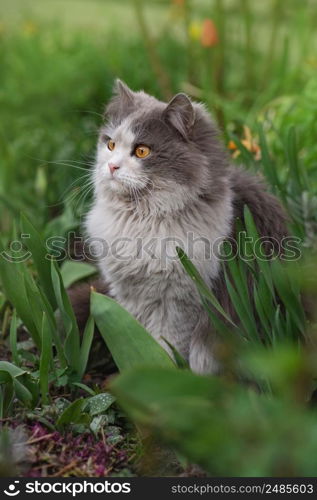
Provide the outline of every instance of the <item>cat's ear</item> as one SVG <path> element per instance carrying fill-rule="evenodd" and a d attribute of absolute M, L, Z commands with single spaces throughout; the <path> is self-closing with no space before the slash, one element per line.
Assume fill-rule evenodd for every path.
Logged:
<path fill-rule="evenodd" d="M 117 79 L 114 84 L 113 91 L 113 95 L 106 107 L 104 115 L 104 118 L 115 122 L 120 121 L 131 112 L 133 111 L 135 104 L 135 93 L 123 82 L 119 79 Z"/>
<path fill-rule="evenodd" d="M 195 112 L 192 103 L 187 95 L 183 93 L 179 93 L 173 97 L 171 101 L 167 105 L 163 114 L 164 119 L 166 120 L 177 129 L 184 138 L 187 138 L 190 133 L 195 120 Z"/>
<path fill-rule="evenodd" d="M 115 94 L 119 97 L 122 102 L 123 105 L 129 106 L 133 104 L 134 102 L 135 93 L 121 80 L 120 79 L 116 79 L 114 86 L 114 94 Z"/>

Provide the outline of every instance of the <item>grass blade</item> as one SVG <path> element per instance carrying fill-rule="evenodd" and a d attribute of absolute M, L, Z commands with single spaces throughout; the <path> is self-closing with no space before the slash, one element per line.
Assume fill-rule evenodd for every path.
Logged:
<path fill-rule="evenodd" d="M 34 321 L 32 311 L 29 306 L 28 300 L 24 284 L 24 280 L 23 276 L 26 271 L 24 266 L 9 261 L 3 256 L 7 254 L 0 240 L 0 274 L 1 282 L 7 298 L 15 308 L 18 316 L 23 322 L 35 341 L 38 335 Z"/>
<path fill-rule="evenodd" d="M 84 374 L 86 370 L 90 351 L 94 335 L 95 324 L 94 320 L 92 316 L 90 316 L 85 327 L 80 352 L 80 370 L 79 374 L 81 378 Z"/>
<path fill-rule="evenodd" d="M 0 370 L 0 419 L 6 418 L 8 415 L 14 397 L 13 380 L 11 376 L 8 372 Z"/>
<path fill-rule="evenodd" d="M 40 384 L 40 390 L 43 404 L 49 404 L 49 377 L 50 369 L 52 365 L 53 358 L 52 353 L 52 336 L 50 326 L 48 321 L 47 316 L 44 311 L 42 319 L 42 346 L 40 360 L 39 376 Z"/>
<path fill-rule="evenodd" d="M 17 343 L 17 317 L 16 310 L 14 310 L 10 326 L 10 346 L 13 362 L 18 366 L 20 366 L 20 359 L 18 354 Z"/>
<path fill-rule="evenodd" d="M 267 179 L 269 180 L 270 184 L 275 192 L 277 190 L 281 191 L 281 186 L 279 178 L 277 173 L 276 168 L 270 156 L 268 148 L 266 139 L 264 134 L 262 125 L 258 123 L 258 129 L 260 146 L 262 155 L 262 162 L 266 175 Z"/>
<path fill-rule="evenodd" d="M 64 287 L 59 270 L 55 262 L 51 261 L 51 266 L 52 280 L 57 304 L 60 311 L 62 321 L 64 326 L 65 334 L 65 338 L 64 345 L 65 355 L 70 367 L 74 373 L 79 374 L 80 372 L 80 335 L 75 315 L 69 299 Z"/>
<path fill-rule="evenodd" d="M 32 257 L 38 273 L 41 285 L 52 306 L 53 310 L 55 310 L 57 306 L 56 299 L 54 293 L 51 275 L 51 265 L 50 261 L 47 257 L 47 251 L 40 235 L 31 222 L 22 213 L 21 220 L 21 226 L 25 234 L 29 235 L 29 238 L 25 238 L 25 243 L 32 255 Z"/>
<path fill-rule="evenodd" d="M 235 326 L 231 318 L 227 314 L 219 303 L 217 299 L 212 292 L 207 286 L 196 268 L 187 256 L 185 252 L 178 246 L 176 249 L 181 262 L 187 272 L 196 285 L 199 292 L 206 300 L 210 302 L 219 313 L 233 326 Z"/>

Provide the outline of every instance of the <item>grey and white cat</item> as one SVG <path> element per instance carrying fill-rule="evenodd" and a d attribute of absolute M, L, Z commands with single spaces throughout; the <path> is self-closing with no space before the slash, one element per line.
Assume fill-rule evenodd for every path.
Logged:
<path fill-rule="evenodd" d="M 219 243 L 225 238 L 233 235 L 235 218 L 243 215 L 243 207 L 246 203 L 252 212 L 260 234 L 280 240 L 286 233 L 284 214 L 277 200 L 266 192 L 261 182 L 241 169 L 231 167 L 215 126 L 203 105 L 192 101 L 184 94 L 177 94 L 167 105 L 142 91 L 134 92 L 118 79 L 115 86 L 114 94 L 106 109 L 105 122 L 100 131 L 94 173 L 94 201 L 86 220 L 87 233 L 95 242 L 95 250 L 106 249 L 99 258 L 99 266 L 103 280 L 107 283 L 110 295 L 139 320 L 158 342 L 168 351 L 164 338 L 175 347 L 189 363 L 192 370 L 199 373 L 218 372 L 219 366 L 214 350 L 215 336 L 211 330 L 206 312 L 194 285 L 176 256 L 176 246 L 182 246 L 186 252 L 194 252 L 191 258 L 207 284 L 214 290 L 224 307 L 230 308 L 217 254 Z M 206 255 L 206 241 L 210 242 L 213 252 Z"/>

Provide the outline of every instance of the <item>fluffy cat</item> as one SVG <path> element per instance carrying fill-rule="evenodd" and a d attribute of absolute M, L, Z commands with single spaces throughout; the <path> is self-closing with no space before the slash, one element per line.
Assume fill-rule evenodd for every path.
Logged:
<path fill-rule="evenodd" d="M 94 201 L 86 220 L 87 233 L 92 240 L 95 254 L 98 258 L 101 275 L 108 288 L 108 293 L 140 321 L 156 340 L 168 351 L 165 339 L 174 346 L 189 363 L 192 370 L 199 373 L 215 373 L 220 369 L 214 350 L 215 338 L 195 286 L 185 271 L 176 255 L 176 246 L 181 246 L 189 255 L 205 281 L 215 292 L 225 308 L 231 309 L 221 273 L 221 265 L 218 255 L 220 242 L 234 234 L 235 217 L 243 217 L 243 208 L 246 203 L 252 213 L 260 234 L 280 241 L 286 235 L 285 216 L 276 198 L 267 193 L 261 181 L 243 170 L 231 166 L 224 148 L 218 138 L 218 132 L 208 113 L 202 104 L 192 102 L 185 94 L 177 94 L 167 105 L 142 91 L 134 92 L 118 79 L 115 86 L 114 95 L 106 108 L 105 121 L 100 130 L 94 173 Z M 206 252 L 206 241 L 213 250 Z"/>

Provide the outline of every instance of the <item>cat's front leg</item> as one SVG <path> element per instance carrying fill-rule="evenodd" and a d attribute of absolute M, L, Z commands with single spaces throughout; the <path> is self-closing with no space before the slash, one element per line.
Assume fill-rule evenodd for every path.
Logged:
<path fill-rule="evenodd" d="M 189 364 L 192 371 L 198 374 L 218 374 L 221 370 L 220 362 L 215 358 L 215 338 L 208 320 L 203 314 L 203 316 L 194 331 L 190 345 L 189 356 Z"/>

